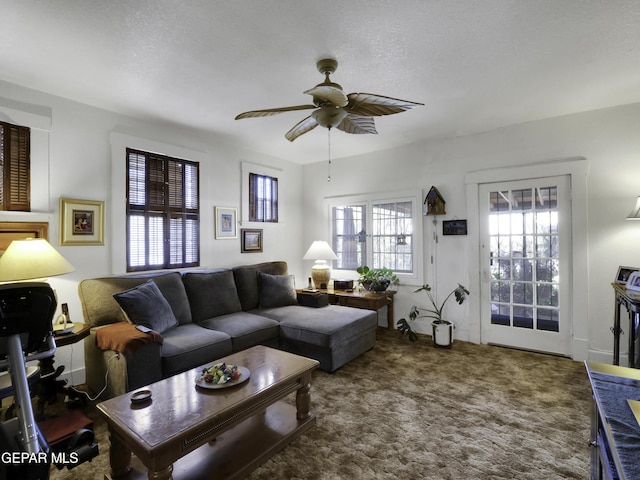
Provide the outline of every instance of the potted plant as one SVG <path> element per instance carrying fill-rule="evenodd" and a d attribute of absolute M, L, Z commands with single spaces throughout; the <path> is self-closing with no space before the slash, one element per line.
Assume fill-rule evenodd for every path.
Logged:
<path fill-rule="evenodd" d="M 429 318 L 433 319 L 432 324 L 434 344 L 439 347 L 450 347 L 453 341 L 453 332 L 454 324 L 442 317 L 444 308 L 448 300 L 453 296 L 458 304 L 462 304 L 466 298 L 470 293 L 468 289 L 460 284 L 446 296 L 443 302 L 439 306 L 433 295 L 430 285 L 426 284 L 414 291 L 417 293 L 423 291 L 426 293 L 431 304 L 431 307 L 420 307 L 413 305 L 409 314 L 409 320 L 402 318 L 397 322 L 398 329 L 403 335 L 406 334 L 411 342 L 415 342 L 418 338 L 416 333 L 411 327 L 409 321 L 413 321 L 418 318 Z"/>
<path fill-rule="evenodd" d="M 357 272 L 360 276 L 357 282 L 364 287 L 366 291 L 383 292 L 391 285 L 397 286 L 399 283 L 398 277 L 388 268 L 384 267 L 377 269 L 373 269 L 366 266 L 357 267 Z"/>

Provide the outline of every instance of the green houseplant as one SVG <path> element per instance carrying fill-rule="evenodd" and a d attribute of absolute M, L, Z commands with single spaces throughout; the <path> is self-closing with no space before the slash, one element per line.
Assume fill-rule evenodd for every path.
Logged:
<path fill-rule="evenodd" d="M 388 268 L 384 267 L 377 269 L 373 269 L 367 266 L 359 266 L 356 270 L 360 276 L 357 281 L 361 285 L 368 291 L 383 292 L 391 285 L 397 286 L 399 283 L 398 277 Z"/>
<path fill-rule="evenodd" d="M 433 340 L 436 346 L 450 347 L 452 342 L 453 337 L 452 332 L 454 327 L 453 323 L 447 320 L 443 319 L 443 310 L 448 300 L 453 296 L 458 304 L 462 304 L 466 298 L 470 293 L 468 289 L 460 284 L 452 291 L 448 294 L 442 302 L 438 304 L 429 285 L 427 283 L 413 292 L 416 293 L 424 291 L 426 293 L 431 305 L 430 307 L 421 307 L 413 305 L 409 313 L 409 320 L 401 318 L 397 323 L 398 330 L 404 335 L 406 334 L 411 342 L 415 342 L 418 338 L 416 333 L 412 328 L 410 323 L 418 318 L 432 318 Z"/>

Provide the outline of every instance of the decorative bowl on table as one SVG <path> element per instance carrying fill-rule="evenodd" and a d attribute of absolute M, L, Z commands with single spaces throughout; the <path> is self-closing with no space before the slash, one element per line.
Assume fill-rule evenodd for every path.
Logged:
<path fill-rule="evenodd" d="M 246 368 L 242 366 L 221 362 L 202 369 L 196 378 L 196 385 L 206 389 L 214 389 L 227 388 L 244 382 L 250 378 L 250 371 Z"/>

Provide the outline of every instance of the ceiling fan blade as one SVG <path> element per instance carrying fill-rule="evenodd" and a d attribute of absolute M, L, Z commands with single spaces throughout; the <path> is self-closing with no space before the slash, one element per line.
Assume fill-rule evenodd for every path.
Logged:
<path fill-rule="evenodd" d="M 350 114 L 362 116 L 379 116 L 396 114 L 424 104 L 379 95 L 364 93 L 352 93 L 348 95 L 349 102 L 345 109 Z"/>
<path fill-rule="evenodd" d="M 246 118 L 261 117 L 276 115 L 284 112 L 293 111 L 313 109 L 318 108 L 314 105 L 297 105 L 299 106 L 283 107 L 270 109 L 258 110 L 244 112 L 236 116 L 235 120 Z"/>
<path fill-rule="evenodd" d="M 375 127 L 374 119 L 371 117 L 353 115 L 348 114 L 337 127 L 338 129 L 351 134 L 377 134 L 377 131 Z"/>
<path fill-rule="evenodd" d="M 311 95 L 319 99 L 327 101 L 334 105 L 339 107 L 343 107 L 347 105 L 349 101 L 347 97 L 341 89 L 330 85 L 324 85 L 320 84 L 310 89 L 303 92 L 303 93 Z"/>
<path fill-rule="evenodd" d="M 304 119 L 297 124 L 293 127 L 285 134 L 285 138 L 292 142 L 301 135 L 308 132 L 313 129 L 318 125 L 317 121 L 313 117 L 309 116 Z"/>

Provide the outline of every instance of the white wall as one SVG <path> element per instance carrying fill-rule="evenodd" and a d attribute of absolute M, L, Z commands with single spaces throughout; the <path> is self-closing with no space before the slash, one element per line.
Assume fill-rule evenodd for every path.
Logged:
<path fill-rule="evenodd" d="M 75 266 L 76 272 L 49 280 L 62 302 L 68 303 L 73 321 L 83 318 L 76 288 L 81 279 L 124 272 L 122 261 L 125 245 L 123 236 L 114 234 L 123 224 L 124 212 L 115 196 L 125 183 L 112 175 L 114 164 L 112 146 L 114 134 L 197 153 L 202 162 L 201 187 L 201 254 L 203 266 L 228 266 L 280 259 L 286 260 L 297 279 L 306 279 L 312 263 L 300 260 L 313 239 L 328 238 L 328 212 L 324 199 L 331 196 L 422 189 L 423 195 L 434 184 L 447 200 L 447 219 L 468 218 L 465 175 L 478 170 L 542 163 L 564 158 L 585 157 L 589 164 L 587 207 L 588 215 L 588 285 L 583 294 L 587 314 L 575 322 L 586 322 L 590 358 L 608 362 L 612 348 L 611 321 L 613 306 L 612 281 L 619 265 L 640 266 L 640 224 L 623 220 L 640 194 L 640 105 L 636 104 L 528 123 L 472 136 L 416 144 L 390 151 L 333 161 L 331 183 L 326 182 L 327 165 L 323 162 L 304 167 L 239 148 L 211 134 L 137 120 L 0 81 L 0 119 L 29 122 L 38 140 L 32 159 L 35 186 L 32 192 L 34 212 L 23 214 L 0 212 L 0 221 L 49 221 L 49 240 Z M 242 161 L 278 168 L 282 173 L 281 198 L 285 214 L 285 223 L 264 226 L 264 253 L 240 254 L 240 240 L 214 240 L 213 208 L 217 205 L 241 207 L 240 184 Z M 106 201 L 106 242 L 104 246 L 58 246 L 58 201 L 61 196 Z M 428 263 L 434 246 L 428 240 L 432 227 L 430 216 L 423 227 L 425 280 L 445 292 L 459 282 L 469 282 L 478 272 L 469 271 L 472 262 L 468 237 L 441 237 L 437 249 L 437 270 Z M 79 372 L 72 381 L 83 382 L 83 344 L 59 349 L 57 362 Z M 467 339 L 471 317 L 479 316 L 468 301 L 462 308 L 452 305 L 451 315 L 459 320 L 458 338 Z M 396 320 L 407 313 L 415 298 L 412 286 L 404 286 L 396 297 Z M 341 132 L 334 132 L 332 145 L 338 151 Z M 622 337 L 622 354 L 626 352 L 626 337 Z"/>
<path fill-rule="evenodd" d="M 283 160 L 259 155 L 247 149 L 237 148 L 211 134 L 140 121 L 0 81 L 0 119 L 32 127 L 32 136 L 36 138 L 36 147 L 32 152 L 32 213 L 0 212 L 0 221 L 49 222 L 49 242 L 77 269 L 73 273 L 49 279 L 61 303 L 68 303 L 72 321 L 82 321 L 82 312 L 76 286 L 82 279 L 123 273 L 125 269 L 124 151 L 114 149 L 123 138 L 136 142 L 134 146 L 147 145 L 171 153 L 193 154 L 200 163 L 201 215 L 201 266 L 206 267 L 226 267 L 275 260 L 286 260 L 295 278 L 306 278 L 302 268 L 303 245 L 300 226 L 302 219 L 302 167 Z M 240 239 L 218 240 L 214 238 L 214 206 L 238 207 L 240 214 L 241 198 L 241 162 L 250 162 L 276 168 L 279 173 L 280 198 L 285 221 L 277 225 L 264 225 L 263 253 L 241 254 Z M 59 224 L 58 205 L 61 197 L 106 201 L 105 246 L 60 246 L 58 240 Z M 66 372 L 74 370 L 73 383 L 84 382 L 83 343 L 73 346 L 61 347 L 56 354 L 56 363 L 66 365 Z"/>
<path fill-rule="evenodd" d="M 328 211 L 325 206 L 325 197 L 420 188 L 426 193 L 434 184 L 445 198 L 447 214 L 442 219 L 468 219 L 465 179 L 467 173 L 485 169 L 497 169 L 537 164 L 544 173 L 544 163 L 583 156 L 588 162 L 586 220 L 588 265 L 578 265 L 588 278 L 578 300 L 586 306 L 575 322 L 588 337 L 588 357 L 593 360 L 611 362 L 613 295 L 611 285 L 619 265 L 640 266 L 640 223 L 624 221 L 640 191 L 640 103 L 625 106 L 537 121 L 476 135 L 410 145 L 404 148 L 346 159 L 333 159 L 331 183 L 316 180 L 326 177 L 326 164 L 322 162 L 304 167 L 305 244 L 316 238 L 328 238 Z M 424 257 L 425 279 L 446 293 L 458 283 L 477 283 L 478 271 L 469 268 L 477 263 L 471 256 L 475 255 L 473 248 L 469 248 L 470 237 L 441 237 L 437 247 L 437 269 L 428 262 L 434 246 L 430 241 L 433 216 L 424 221 L 425 248 Z M 470 337 L 469 325 L 479 318 L 478 302 L 468 302 L 462 307 L 451 305 L 451 314 L 461 327 L 456 330 L 457 337 L 467 341 Z M 395 321 L 408 313 L 410 306 L 418 301 L 411 287 L 403 287 L 396 297 Z M 336 132 L 332 139 L 333 147 L 339 148 L 341 132 Z M 627 337 L 622 336 L 621 353 L 626 354 Z M 420 331 L 428 332 L 426 324 L 419 326 Z M 621 358 L 621 364 L 626 364 L 626 358 Z"/>

